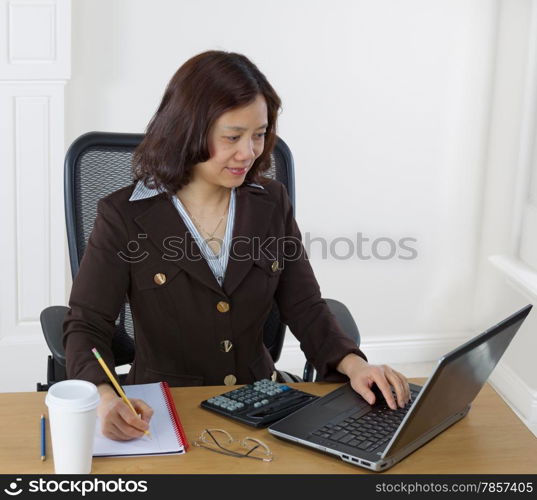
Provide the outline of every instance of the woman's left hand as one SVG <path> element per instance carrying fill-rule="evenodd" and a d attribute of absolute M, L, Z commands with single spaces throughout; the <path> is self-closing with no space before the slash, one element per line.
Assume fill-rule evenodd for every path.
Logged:
<path fill-rule="evenodd" d="M 352 387 L 359 394 L 370 404 L 375 404 L 376 396 L 372 389 L 374 383 L 381 392 L 390 408 L 396 410 L 398 405 L 402 408 L 410 401 L 410 391 L 407 379 L 404 375 L 386 365 L 372 365 L 356 354 L 347 354 L 340 362 L 337 367 L 338 371 L 348 376 Z M 395 399 L 392 393 L 391 387 L 394 389 L 397 401 Z"/>

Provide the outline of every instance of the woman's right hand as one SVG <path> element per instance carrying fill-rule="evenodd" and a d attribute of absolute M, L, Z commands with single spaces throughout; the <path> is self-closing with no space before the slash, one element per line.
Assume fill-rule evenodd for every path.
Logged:
<path fill-rule="evenodd" d="M 101 431 L 104 436 L 111 439 L 121 441 L 125 441 L 141 437 L 149 427 L 148 423 L 153 414 L 153 410 L 143 401 L 139 399 L 129 399 L 139 416 L 141 417 L 136 416 L 124 401 L 120 398 L 109 384 L 105 383 L 98 386 L 98 388 L 101 398 L 98 408 L 98 414 L 101 424 Z"/>

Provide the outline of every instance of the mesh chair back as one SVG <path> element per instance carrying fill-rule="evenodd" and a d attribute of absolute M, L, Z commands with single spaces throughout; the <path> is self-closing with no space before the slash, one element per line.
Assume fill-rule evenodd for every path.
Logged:
<path fill-rule="evenodd" d="M 72 277 L 76 277 L 95 219 L 98 200 L 131 183 L 133 179 L 131 163 L 133 152 L 143 138 L 143 134 L 134 134 L 91 132 L 80 136 L 70 147 L 67 153 L 65 163 L 65 203 L 69 251 Z M 130 309 L 126 301 L 116 322 L 116 331 L 113 342 L 116 365 L 132 362 L 134 349 L 134 330 Z M 271 157 L 271 168 L 267 171 L 266 176 L 280 180 L 286 187 L 294 208 L 294 167 L 291 152 L 283 140 L 279 137 Z M 278 309 L 275 303 L 264 327 L 264 342 L 270 352 L 274 362 L 278 360 L 282 349 L 285 327 L 280 321 Z"/>

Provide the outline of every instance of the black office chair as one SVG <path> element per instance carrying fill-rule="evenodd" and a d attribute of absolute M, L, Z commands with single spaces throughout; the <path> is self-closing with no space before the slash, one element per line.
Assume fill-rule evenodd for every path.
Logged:
<path fill-rule="evenodd" d="M 91 132 L 81 136 L 73 142 L 66 155 L 64 172 L 65 204 L 68 244 L 72 277 L 76 277 L 94 222 L 98 200 L 132 182 L 132 154 L 143 138 L 143 134 L 131 134 L 100 132 Z M 65 355 L 62 342 L 63 330 L 63 320 L 68 308 L 64 306 L 51 306 L 43 311 L 40 318 L 45 339 L 51 351 L 47 367 L 47 384 L 37 384 L 37 390 L 46 390 L 49 385 L 66 378 L 65 367 Z M 125 302 L 116 321 L 116 328 L 112 343 L 115 365 L 119 366 L 132 363 L 134 356 L 134 329 L 129 304 Z M 265 175 L 278 180 L 285 185 L 294 210 L 295 192 L 293 159 L 290 149 L 279 137 L 271 157 L 271 167 Z M 281 322 L 277 306 L 275 302 L 264 326 L 264 342 L 275 363 L 279 360 L 285 335 L 286 325 Z M 325 299 L 341 326 L 345 325 L 348 334 L 359 344 L 358 330 L 352 317 L 343 304 L 329 299 Z M 288 382 L 301 381 L 300 377 L 279 370 L 280 379 Z M 314 373 L 312 365 L 307 362 L 304 371 L 304 380 L 313 381 Z"/>

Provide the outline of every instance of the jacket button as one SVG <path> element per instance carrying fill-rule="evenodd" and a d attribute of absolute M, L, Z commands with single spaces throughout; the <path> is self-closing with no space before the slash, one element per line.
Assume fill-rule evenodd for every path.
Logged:
<path fill-rule="evenodd" d="M 217 310 L 222 313 L 225 313 L 229 311 L 230 307 L 229 303 L 224 301 L 220 301 L 217 305 Z"/>
<path fill-rule="evenodd" d="M 166 275 L 163 273 L 158 273 L 154 275 L 154 282 L 158 285 L 163 285 L 166 281 Z"/>
<path fill-rule="evenodd" d="M 230 385 L 235 385 L 237 380 L 235 376 L 232 374 L 228 374 L 224 379 L 224 384 L 229 386 Z"/>
<path fill-rule="evenodd" d="M 272 264 L 271 268 L 273 272 L 274 272 L 278 271 L 279 267 L 278 261 L 274 261 Z"/>
<path fill-rule="evenodd" d="M 229 340 L 224 340 L 220 342 L 220 345 L 221 351 L 226 352 L 226 353 L 231 351 L 233 347 L 233 345 L 231 341 Z"/>
<path fill-rule="evenodd" d="M 277 372 L 278 371 L 274 370 L 271 375 L 271 381 L 276 382 L 277 380 Z"/>

